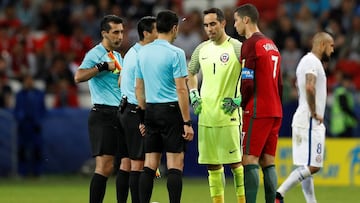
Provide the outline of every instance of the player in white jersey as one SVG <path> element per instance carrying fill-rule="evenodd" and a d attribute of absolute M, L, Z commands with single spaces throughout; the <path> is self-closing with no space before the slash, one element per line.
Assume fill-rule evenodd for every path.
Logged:
<path fill-rule="evenodd" d="M 275 201 L 281 203 L 286 192 L 301 181 L 304 195 L 307 203 L 316 203 L 312 174 L 318 172 L 323 165 L 325 138 L 325 128 L 323 121 L 326 103 L 327 90 L 326 89 L 326 76 L 322 62 L 328 61 L 331 55 L 334 51 L 334 40 L 328 33 L 320 32 L 314 35 L 312 46 L 312 50 L 301 59 L 297 67 L 296 73 L 297 81 L 297 85 L 299 93 L 298 107 L 293 117 L 292 128 L 293 154 L 293 162 L 297 167 L 288 177 L 282 185 L 278 188 Z"/>
<path fill-rule="evenodd" d="M 321 168 L 323 160 L 319 156 L 322 154 L 324 145 L 323 146 L 324 141 L 325 127 L 322 121 L 325 111 L 327 91 L 326 86 L 326 76 L 321 62 L 314 53 L 310 52 L 301 59 L 301 60 L 297 68 L 296 74 L 297 78 L 297 83 L 299 94 L 299 105 L 293 117 L 292 125 L 293 129 L 293 159 L 295 165 L 299 165 L 310 164 Z M 316 81 L 315 88 L 316 92 L 315 97 L 315 113 L 311 113 L 310 107 L 308 103 L 306 86 L 307 81 L 306 74 L 311 74 L 311 76 L 316 77 Z M 310 156 L 312 155 L 304 152 L 310 143 L 315 150 L 318 143 L 321 143 L 321 148 L 317 156 Z M 315 134 L 319 133 L 319 136 L 316 135 L 312 136 L 312 139 L 320 138 L 312 142 L 308 138 L 300 143 L 303 139 L 300 137 L 304 135 L 308 136 L 308 131 L 309 129 L 313 130 Z M 306 133 L 300 133 L 305 129 Z M 315 118 L 316 115 L 319 119 L 310 119 Z"/>

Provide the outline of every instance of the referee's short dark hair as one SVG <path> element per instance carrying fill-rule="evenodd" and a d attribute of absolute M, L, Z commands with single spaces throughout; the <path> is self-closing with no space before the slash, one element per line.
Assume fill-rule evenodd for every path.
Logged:
<path fill-rule="evenodd" d="M 143 32 L 146 31 L 150 33 L 151 33 L 154 27 L 154 23 L 156 23 L 156 17 L 152 16 L 145 16 L 140 19 L 137 25 L 137 28 L 139 39 L 142 40 L 144 39 L 144 35 Z"/>
<path fill-rule="evenodd" d="M 104 31 L 109 32 L 109 31 L 111 28 L 111 27 L 109 23 L 122 24 L 123 22 L 122 18 L 119 17 L 115 15 L 106 15 L 106 17 L 105 15 L 101 21 L 100 26 L 100 31 Z"/>
<path fill-rule="evenodd" d="M 174 12 L 170 10 L 164 10 L 166 11 L 162 11 L 157 14 L 156 23 L 158 33 L 167 33 L 172 29 L 174 25 L 178 25 L 179 23 L 179 19 L 178 15 Z"/>
<path fill-rule="evenodd" d="M 217 8 L 209 8 L 211 9 L 204 10 L 203 13 L 205 15 L 213 13 L 217 15 L 217 19 L 220 23 L 221 22 L 225 20 L 225 16 L 222 10 L 221 10 Z"/>

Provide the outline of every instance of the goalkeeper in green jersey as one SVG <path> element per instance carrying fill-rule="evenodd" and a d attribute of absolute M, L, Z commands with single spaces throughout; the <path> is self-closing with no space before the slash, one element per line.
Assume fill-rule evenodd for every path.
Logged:
<path fill-rule="evenodd" d="M 240 141 L 241 137 L 241 110 L 240 105 L 241 101 L 240 86 L 241 66 L 239 60 L 241 46 L 241 42 L 228 36 L 225 32 L 225 18 L 223 13 L 220 9 L 212 8 L 204 11 L 204 29 L 210 39 L 198 45 L 193 53 L 189 65 L 188 86 L 190 90 L 190 99 L 195 114 L 199 115 L 198 128 L 199 154 L 198 163 L 207 165 L 210 194 L 214 203 L 224 203 L 224 198 L 225 178 L 223 164 L 229 164 L 234 177 L 234 184 L 238 201 L 240 203 L 245 202 L 245 198 L 243 172 L 243 168 L 241 162 L 242 153 Z M 197 88 L 198 86 L 197 74 L 201 69 L 203 76 L 200 93 Z"/>

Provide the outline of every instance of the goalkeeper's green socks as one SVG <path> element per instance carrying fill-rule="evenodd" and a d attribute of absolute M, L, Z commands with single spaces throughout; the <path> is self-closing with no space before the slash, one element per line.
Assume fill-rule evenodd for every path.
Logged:
<path fill-rule="evenodd" d="M 256 198 L 259 185 L 259 167 L 258 165 L 250 164 L 244 166 L 244 180 L 245 190 L 246 202 L 249 203 L 256 203 Z"/>
<path fill-rule="evenodd" d="M 238 203 L 245 203 L 245 194 L 244 181 L 244 177 L 243 166 L 241 166 L 237 168 L 231 170 L 233 174 L 234 180 L 234 185 L 238 201 Z"/>
<path fill-rule="evenodd" d="M 224 203 L 224 195 L 220 196 L 216 196 L 212 197 L 212 203 Z"/>
<path fill-rule="evenodd" d="M 210 194 L 213 201 L 213 203 L 224 203 L 224 190 L 225 184 L 224 169 L 223 167 L 217 170 L 208 170 L 209 175 L 208 178 L 210 189 Z"/>

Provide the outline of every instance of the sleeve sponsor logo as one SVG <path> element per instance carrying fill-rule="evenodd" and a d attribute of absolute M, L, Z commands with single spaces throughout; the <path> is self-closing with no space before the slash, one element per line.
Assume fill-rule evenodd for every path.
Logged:
<path fill-rule="evenodd" d="M 254 78 L 254 70 L 244 67 L 242 70 L 242 79 L 249 79 L 253 80 Z"/>

